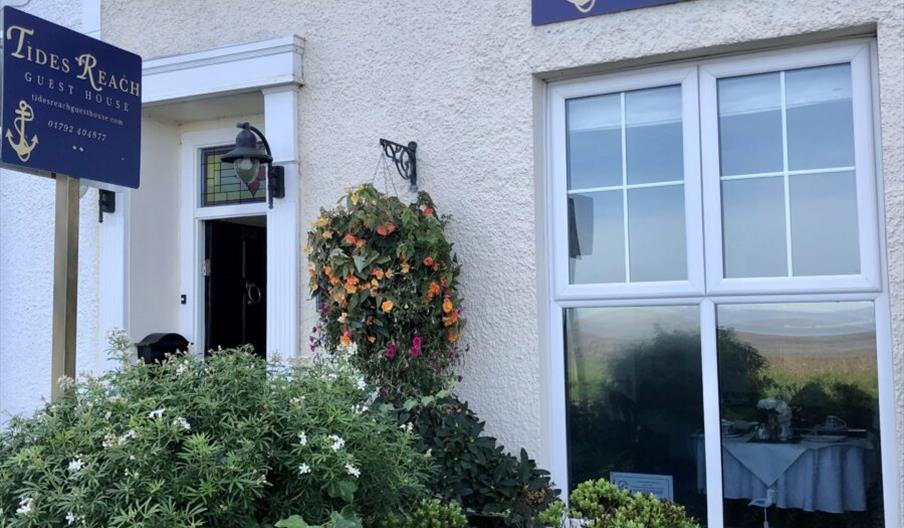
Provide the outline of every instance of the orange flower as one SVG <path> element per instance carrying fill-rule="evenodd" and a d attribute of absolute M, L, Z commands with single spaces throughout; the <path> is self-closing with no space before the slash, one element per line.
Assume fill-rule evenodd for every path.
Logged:
<path fill-rule="evenodd" d="M 375 343 L 376 339 L 376 337 L 374 336 L 368 336 L 367 338 L 370 343 Z"/>
<path fill-rule="evenodd" d="M 434 265 L 434 260 L 432 257 L 428 256 L 424 258 L 423 263 L 425 266 L 430 267 Z"/>
<path fill-rule="evenodd" d="M 390 233 L 384 225 L 381 225 L 376 228 L 376 233 L 381 236 L 386 236 Z"/>
<path fill-rule="evenodd" d="M 385 272 L 381 269 L 380 268 L 376 268 L 370 273 L 374 276 L 379 280 L 383 280 L 385 276 Z"/>
<path fill-rule="evenodd" d="M 350 345 L 352 341 L 351 339 L 350 332 L 346 330 L 340 337 L 340 341 L 341 345 L 345 346 L 349 346 Z"/>
<path fill-rule="evenodd" d="M 360 239 L 360 237 L 355 243 L 355 247 L 357 248 L 361 248 L 365 246 L 366 245 L 366 241 L 364 239 Z"/>
<path fill-rule="evenodd" d="M 385 228 L 387 232 L 387 234 L 391 234 L 392 233 L 397 229 L 395 225 L 396 224 L 390 223 L 385 224 Z"/>
<path fill-rule="evenodd" d="M 347 277 L 345 282 L 344 287 L 347 293 L 352 294 L 356 293 L 358 289 L 357 286 L 359 280 L 356 276 L 352 275 L 352 276 Z"/>
<path fill-rule="evenodd" d="M 437 282 L 433 281 L 429 285 L 427 297 L 428 302 L 441 292 L 440 286 Z"/>
<path fill-rule="evenodd" d="M 410 269 L 410 264 L 406 263 L 408 262 L 403 262 L 400 267 L 403 274 L 405 274 L 409 273 Z"/>
<path fill-rule="evenodd" d="M 457 311 L 453 312 L 447 316 L 442 318 L 444 325 L 448 327 L 454 324 L 455 324 L 459 317 L 459 315 Z"/>
<path fill-rule="evenodd" d="M 333 235 L 333 232 L 329 230 L 327 230 L 323 232 L 321 236 L 325 239 L 331 239 Z"/>
<path fill-rule="evenodd" d="M 329 280 L 330 284 L 335 286 L 336 285 L 340 283 L 340 278 L 336 276 L 331 276 Z"/>
<path fill-rule="evenodd" d="M 454 307 L 452 302 L 450 298 L 446 297 L 444 301 L 442 306 L 444 313 L 451 313 Z"/>
<path fill-rule="evenodd" d="M 433 214 L 434 212 L 433 208 L 427 206 L 423 211 L 424 216 L 429 216 Z"/>
<path fill-rule="evenodd" d="M 457 330 L 453 329 L 450 329 L 447 334 L 447 340 L 451 343 L 456 343 L 460 338 L 460 334 Z"/>
<path fill-rule="evenodd" d="M 343 239 L 346 244 L 353 245 L 357 242 L 357 238 L 354 234 L 350 233 L 349 233 L 345 235 L 344 239 Z"/>
<path fill-rule="evenodd" d="M 331 266 L 325 266 L 324 269 L 324 273 L 329 277 L 333 276 L 332 275 L 332 271 L 333 271 Z"/>
<path fill-rule="evenodd" d="M 341 303 L 345 302 L 346 298 L 346 296 L 344 292 L 340 289 L 335 291 L 332 295 L 332 299 L 336 302 Z"/>
<path fill-rule="evenodd" d="M 391 312 L 394 307 L 394 303 L 390 300 L 386 300 L 385 299 L 381 305 L 381 308 L 384 313 L 388 313 Z"/>

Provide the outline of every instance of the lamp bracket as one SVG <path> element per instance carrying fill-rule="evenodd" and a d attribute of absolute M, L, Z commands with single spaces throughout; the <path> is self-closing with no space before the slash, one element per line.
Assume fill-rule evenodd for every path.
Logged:
<path fill-rule="evenodd" d="M 111 214 L 116 212 L 116 193 L 113 191 L 103 189 L 99 189 L 98 194 L 98 212 L 99 216 L 98 219 L 99 223 L 103 223 L 104 219 L 103 217 L 104 213 Z"/>
<path fill-rule="evenodd" d="M 273 209 L 273 198 L 285 198 L 285 172 L 283 166 L 275 165 L 271 164 L 268 173 L 268 178 L 267 187 L 269 198 L 269 208 Z"/>
<path fill-rule="evenodd" d="M 406 146 L 384 139 L 380 139 L 380 146 L 382 147 L 384 155 L 393 161 L 400 176 L 404 179 L 410 182 L 410 192 L 417 192 L 417 161 L 416 157 L 417 143 L 413 141 Z"/>

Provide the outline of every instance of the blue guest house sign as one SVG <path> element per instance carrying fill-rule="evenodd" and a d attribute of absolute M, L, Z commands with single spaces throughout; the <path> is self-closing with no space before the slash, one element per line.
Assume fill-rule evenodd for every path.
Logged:
<path fill-rule="evenodd" d="M 683 0 L 532 0 L 532 17 L 534 26 L 604 14 L 644 7 L 675 3 Z"/>
<path fill-rule="evenodd" d="M 141 100 L 141 58 L 137 55 L 7 6 L 3 8 L 2 70 L 2 146 L 0 160 L 6 167 L 41 175 L 61 174 L 80 179 L 133 188 L 139 187 Z"/>

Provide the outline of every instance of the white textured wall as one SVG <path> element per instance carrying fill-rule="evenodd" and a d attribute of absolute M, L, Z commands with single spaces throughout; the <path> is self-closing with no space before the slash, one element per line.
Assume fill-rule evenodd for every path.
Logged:
<path fill-rule="evenodd" d="M 463 263 L 470 349 L 463 388 L 492 429 L 509 446 L 523 445 L 543 458 L 543 383 L 542 300 L 538 277 L 544 255 L 538 251 L 537 178 L 542 175 L 536 141 L 542 86 L 535 79 L 546 72 L 602 71 L 641 62 L 757 48 L 782 42 L 819 40 L 829 35 L 877 33 L 879 42 L 883 148 L 896 374 L 904 379 L 904 35 L 904 1 L 893 0 L 698 0 L 536 28 L 530 26 L 529 0 L 494 2 L 471 0 L 358 0 L 347 2 L 264 0 L 253 3 L 254 19 L 243 17 L 250 7 L 246 1 L 103 0 L 103 37 L 148 58 L 295 33 L 305 38 L 305 85 L 301 93 L 303 219 L 311 222 L 320 207 L 333 205 L 343 187 L 371 179 L 378 153 L 377 138 L 385 137 L 402 142 L 418 140 L 421 185 L 435 197 L 442 212 L 455 215 L 449 234 Z M 305 332 L 313 325 L 314 313 L 308 304 L 301 321 Z M 904 414 L 904 383 L 897 383 L 898 415 Z"/>
<path fill-rule="evenodd" d="M 50 363 L 55 189 L 53 180 L 2 169 L 0 173 L 0 427 L 11 414 L 29 413 L 41 404 L 41 398 L 50 396 Z M 99 234 L 97 219 L 97 190 L 91 189 L 81 200 L 80 231 L 78 326 L 77 350 L 79 371 L 96 370 L 104 360 L 103 347 L 98 338 L 98 300 Z M 77 30 L 83 30 L 82 21 L 86 7 L 81 0 L 32 0 L 28 2 L 15 0 L 1 3 L 18 7 L 38 16 Z"/>

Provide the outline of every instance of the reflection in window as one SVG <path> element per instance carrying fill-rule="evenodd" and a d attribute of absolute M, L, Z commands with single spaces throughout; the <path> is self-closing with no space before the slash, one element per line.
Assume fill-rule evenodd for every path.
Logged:
<path fill-rule="evenodd" d="M 568 141 L 567 153 L 570 236 L 570 280 L 572 284 L 619 283 L 683 280 L 687 277 L 684 200 L 684 170 L 681 86 L 668 86 L 571 100 L 566 102 Z"/>
<path fill-rule="evenodd" d="M 722 190 L 724 273 L 728 278 L 839 275 L 859 274 L 860 270 L 856 187 L 855 183 L 851 67 L 849 63 L 721 79 L 718 83 L 719 146 Z"/>
<path fill-rule="evenodd" d="M 586 479 L 611 478 L 612 472 L 633 474 L 671 481 L 674 501 L 681 503 L 699 520 L 705 517 L 705 497 L 699 488 L 695 458 L 697 449 L 703 449 L 695 441 L 703 427 L 702 380 L 698 306 L 672 306 L 667 307 L 593 308 L 574 308 L 565 311 L 566 328 L 567 430 L 570 489 Z"/>
<path fill-rule="evenodd" d="M 749 505 L 751 501 L 765 500 L 771 525 L 801 528 L 875 528 L 884 526 L 882 501 L 877 370 L 874 308 L 871 302 L 830 302 L 822 303 L 723 305 L 717 310 L 720 402 L 722 422 L 723 493 L 725 501 L 725 526 L 742 528 L 763 526 L 764 508 Z"/>
<path fill-rule="evenodd" d="M 238 178 L 231 163 L 222 162 L 222 156 L 231 150 L 233 146 L 201 148 L 201 206 L 227 205 L 260 202 L 264 202 L 266 198 L 266 184 L 265 167 L 261 167 L 258 177 L 247 185 Z"/>

